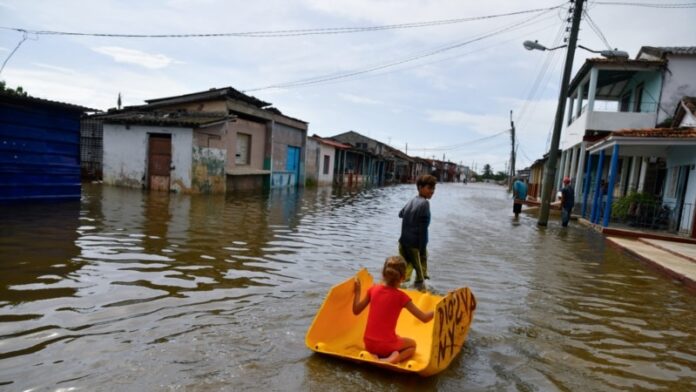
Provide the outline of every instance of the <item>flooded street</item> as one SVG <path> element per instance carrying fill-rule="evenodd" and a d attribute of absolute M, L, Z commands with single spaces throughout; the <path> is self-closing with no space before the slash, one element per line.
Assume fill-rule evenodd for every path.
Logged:
<path fill-rule="evenodd" d="M 84 184 L 82 202 L 0 206 L 0 390 L 157 391 L 161 390 L 234 391 L 354 390 L 531 391 L 696 390 L 696 295 L 605 242 L 601 235 L 575 224 L 563 231 L 554 215 L 547 229 L 537 228 L 535 217 L 522 214 L 518 222 L 512 219 L 511 198 L 502 187 L 476 184 L 440 184 L 431 202 L 429 265 L 432 287 L 439 293 L 469 285 L 479 304 L 464 349 L 447 370 L 431 378 L 391 373 L 314 354 L 304 346 L 304 335 L 329 288 L 364 267 L 377 276 L 385 257 L 396 253 L 400 224 L 397 214 L 405 202 L 416 194 L 415 184 L 347 192 L 321 188 L 241 196 L 188 196 Z"/>

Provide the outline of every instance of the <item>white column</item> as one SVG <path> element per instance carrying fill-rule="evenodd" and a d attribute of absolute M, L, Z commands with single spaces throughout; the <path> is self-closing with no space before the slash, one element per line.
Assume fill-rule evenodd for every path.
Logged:
<path fill-rule="evenodd" d="M 578 163 L 575 179 L 575 199 L 579 201 L 582 194 L 582 190 L 584 178 L 585 170 L 585 157 L 586 153 L 585 146 L 585 142 L 581 142 L 580 147 Z"/>
<path fill-rule="evenodd" d="M 628 180 L 629 162 L 629 158 L 631 157 L 623 157 L 621 165 L 620 184 L 619 186 L 620 190 L 620 195 L 618 196 L 627 196 L 624 192 L 625 187 Z"/>
<path fill-rule="evenodd" d="M 639 181 L 638 185 L 637 192 L 643 192 L 644 190 L 646 172 L 647 172 L 649 157 L 642 157 L 641 167 Z"/>
<path fill-rule="evenodd" d="M 577 161 L 579 148 L 575 145 L 572 150 L 571 157 L 570 166 L 568 174 L 568 176 L 573 178 L 574 179 L 576 173 L 577 165 L 576 167 Z"/>
<path fill-rule="evenodd" d="M 594 111 L 594 105 L 598 76 L 598 68 L 592 68 L 590 72 L 590 77 L 588 94 L 587 113 Z"/>
<path fill-rule="evenodd" d="M 636 192 L 638 187 L 638 177 L 640 170 L 641 157 L 633 156 L 632 159 L 630 172 L 629 177 L 629 192 Z"/>
<path fill-rule="evenodd" d="M 580 116 L 582 108 L 583 99 L 584 91 L 584 84 L 582 83 L 578 86 L 577 93 L 578 97 L 577 98 L 577 105 L 575 109 L 575 116 L 576 118 Z"/>
<path fill-rule="evenodd" d="M 556 172 L 556 182 L 555 186 L 557 190 L 561 188 L 562 179 L 564 174 L 564 167 L 566 159 L 567 154 L 567 150 L 563 150 L 561 154 L 561 159 L 559 163 L 560 163 L 557 171 Z M 554 195 L 553 200 L 555 200 L 555 196 Z"/>

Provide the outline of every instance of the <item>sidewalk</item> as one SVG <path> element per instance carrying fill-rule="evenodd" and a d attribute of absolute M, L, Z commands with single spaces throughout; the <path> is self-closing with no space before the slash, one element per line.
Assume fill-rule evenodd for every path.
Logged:
<path fill-rule="evenodd" d="M 631 238 L 611 236 L 605 238 L 611 243 L 638 257 L 647 263 L 675 279 L 679 280 L 692 290 L 696 290 L 696 245 L 692 244 L 685 244 L 676 242 L 643 238 Z"/>
<path fill-rule="evenodd" d="M 604 228 L 590 223 L 585 219 L 579 217 L 578 221 L 583 224 L 594 228 L 604 234 L 606 239 L 612 244 L 619 247 L 641 259 L 651 266 L 671 277 L 680 281 L 689 289 L 696 291 L 696 244 L 692 239 L 663 236 L 658 236 L 653 233 L 641 233 L 637 231 L 612 228 Z"/>

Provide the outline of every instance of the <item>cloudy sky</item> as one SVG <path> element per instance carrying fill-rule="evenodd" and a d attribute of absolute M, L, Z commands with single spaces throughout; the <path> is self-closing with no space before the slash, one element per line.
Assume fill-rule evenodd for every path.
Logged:
<path fill-rule="evenodd" d="M 553 0 L 504 1 L 420 0 L 174 0 L 146 1 L 0 0 L 0 60 L 6 63 L 0 77 L 10 87 L 22 86 L 30 95 L 104 110 L 115 106 L 120 91 L 124 105 L 142 104 L 144 100 L 231 86 L 272 104 L 287 115 L 309 122 L 310 133 L 328 137 L 351 129 L 416 155 L 450 160 L 480 169 L 487 163 L 496 171 L 505 171 L 510 152 L 510 110 L 515 121 L 518 144 L 517 168 L 523 168 L 546 153 L 553 124 L 565 51 L 525 51 L 521 42 L 533 38 L 549 47 L 563 44 L 569 1 Z M 617 47 L 635 57 L 641 46 L 696 46 L 696 2 L 674 0 L 590 1 L 580 31 L 580 44 L 598 50 Z M 115 37 L 107 35 L 208 35 L 223 36 L 171 37 Z M 574 71 L 593 53 L 577 50 Z M 105 34 L 95 35 L 40 34 L 36 31 Z"/>

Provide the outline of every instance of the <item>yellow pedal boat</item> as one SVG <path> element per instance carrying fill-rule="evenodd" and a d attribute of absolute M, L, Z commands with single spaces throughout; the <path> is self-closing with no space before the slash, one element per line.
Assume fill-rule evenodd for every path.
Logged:
<path fill-rule="evenodd" d="M 417 373 L 422 376 L 429 376 L 446 369 L 460 351 L 466 339 L 476 306 L 476 299 L 468 287 L 456 289 L 444 296 L 407 289 L 403 290 L 422 311 L 435 311 L 433 320 L 425 324 L 406 311 L 402 311 L 395 330 L 399 336 L 409 337 L 417 341 L 416 352 L 411 359 L 395 365 L 380 361 L 364 349 L 363 336 L 369 309 L 365 309 L 360 315 L 353 315 L 352 311 L 354 283 L 355 276 L 332 287 L 314 319 L 306 335 L 305 341 L 308 348 L 318 353 L 325 354 L 378 366 L 397 371 Z M 373 282 L 372 276 L 363 267 L 356 276 L 361 281 L 362 297 Z"/>

